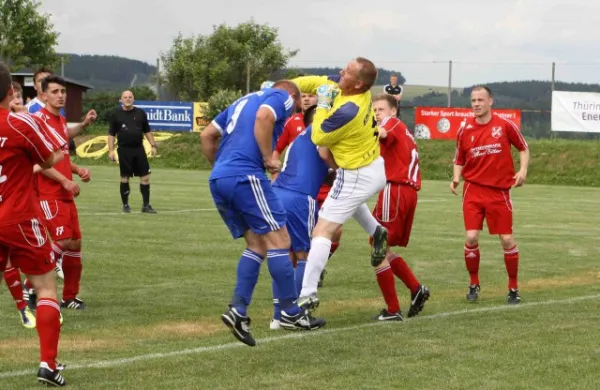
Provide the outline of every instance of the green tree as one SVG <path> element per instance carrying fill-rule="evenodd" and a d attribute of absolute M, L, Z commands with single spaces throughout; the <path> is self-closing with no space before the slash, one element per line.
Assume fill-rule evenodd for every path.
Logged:
<path fill-rule="evenodd" d="M 147 85 L 144 85 L 140 86 L 135 86 L 129 89 L 134 94 L 135 100 L 152 101 L 153 101 L 157 100 L 157 96 L 154 90 L 148 86 Z"/>
<path fill-rule="evenodd" d="M 285 67 L 289 59 L 298 53 L 294 51 L 286 50 L 278 40 L 278 29 L 250 21 L 234 27 L 223 25 L 215 26 L 211 35 L 184 38 L 181 34 L 176 37 L 170 50 L 161 56 L 163 64 L 163 81 L 179 99 L 191 101 L 198 100 L 205 101 L 218 90 L 256 90 L 264 80 Z"/>
<path fill-rule="evenodd" d="M 50 21 L 50 15 L 40 13 L 38 9 L 41 4 L 35 0 L 0 0 L 0 60 L 9 65 L 10 69 L 14 71 L 22 68 L 42 65 L 55 66 L 59 59 L 54 49 L 56 45 L 59 34 L 53 30 L 54 26 Z"/>

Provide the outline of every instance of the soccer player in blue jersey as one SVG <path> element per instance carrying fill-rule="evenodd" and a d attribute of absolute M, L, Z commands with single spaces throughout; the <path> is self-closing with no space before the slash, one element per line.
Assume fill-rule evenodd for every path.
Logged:
<path fill-rule="evenodd" d="M 320 150 L 311 140 L 312 129 L 309 124 L 317 106 L 313 106 L 306 111 L 304 116 L 306 128 L 290 145 L 287 150 L 281 171 L 273 183 L 274 192 L 281 201 L 287 214 L 287 229 L 291 238 L 291 252 L 296 261 L 295 277 L 296 291 L 300 294 L 313 229 L 316 223 L 318 214 L 318 207 L 315 199 L 323 183 L 328 175 L 329 167 L 336 168 L 335 163 L 330 159 L 330 155 L 324 147 Z M 279 295 L 276 283 L 273 283 L 274 315 L 270 325 L 270 329 L 280 329 L 280 318 Z"/>
<path fill-rule="evenodd" d="M 309 330 L 325 326 L 325 320 L 311 317 L 306 309 L 300 308 L 296 302 L 298 297 L 294 282 L 294 270 L 289 257 L 290 239 L 286 226 L 286 213 L 279 199 L 274 192 L 265 171 L 278 172 L 282 163 L 271 156 L 277 137 L 281 134 L 285 121 L 301 103 L 298 87 L 290 81 L 282 80 L 267 88 L 247 95 L 239 99 L 216 117 L 201 133 L 202 153 L 213 166 L 209 180 L 210 190 L 218 210 L 234 239 L 244 237 L 247 245 L 238 264 L 236 285 L 229 310 L 221 316 L 224 324 L 229 327 L 235 338 L 253 347 L 256 343 L 250 331 L 250 320 L 247 311 L 259 275 L 261 263 L 267 258 L 269 271 L 277 286 L 281 311 L 280 323 L 283 328 Z"/>

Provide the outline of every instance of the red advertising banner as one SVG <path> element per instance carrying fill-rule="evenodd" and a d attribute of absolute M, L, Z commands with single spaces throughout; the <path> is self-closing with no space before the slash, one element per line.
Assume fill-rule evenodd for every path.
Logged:
<path fill-rule="evenodd" d="M 448 139 L 455 140 L 459 129 L 462 123 L 467 118 L 473 117 L 473 111 L 469 108 L 452 108 L 430 107 L 415 107 L 415 120 L 414 137 L 420 139 Z M 521 124 L 521 111 L 512 109 L 492 109 L 493 114 L 511 120 L 520 128 Z"/>

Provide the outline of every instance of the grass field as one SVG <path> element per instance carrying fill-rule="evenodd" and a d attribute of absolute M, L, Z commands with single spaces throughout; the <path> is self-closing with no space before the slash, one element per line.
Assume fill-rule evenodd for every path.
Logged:
<path fill-rule="evenodd" d="M 321 305 L 316 313 L 328 320 L 327 328 L 311 332 L 269 331 L 271 304 L 269 274 L 264 267 L 250 312 L 257 345 L 254 349 L 237 342 L 219 321 L 233 290 L 236 264 L 244 243 L 231 240 L 212 203 L 207 184 L 208 172 L 158 169 L 153 173 L 152 202 L 159 215 L 139 214 L 140 194 L 133 184 L 131 203 L 136 213 L 120 215 L 117 167 L 93 167 L 93 181 L 83 187 L 78 203 L 84 238 L 84 273 L 81 295 L 90 308 L 82 312 L 65 311 L 60 346 L 60 360 L 68 365 L 65 375 L 71 389 L 341 389 L 583 389 L 599 388 L 600 271 L 596 262 L 600 254 L 600 188 L 529 185 L 514 192 L 515 224 L 521 255 L 520 273 L 522 304 L 516 308 L 505 305 L 506 277 L 498 238 L 482 235 L 481 303 L 467 305 L 465 296 L 468 279 L 464 266 L 460 199 L 449 194 L 446 182 L 424 181 L 410 246 L 403 254 L 421 281 L 430 287 L 433 295 L 420 317 L 393 324 L 376 323 L 371 319 L 383 306 L 369 261 L 367 238 L 353 220 L 345 228 L 340 249 L 330 261 L 324 287 L 320 291 Z M 0 288 L 0 389 L 39 389 L 34 377 L 38 358 L 37 333 L 22 328 L 6 286 Z M 404 311 L 409 306 L 409 293 L 398 281 Z"/>

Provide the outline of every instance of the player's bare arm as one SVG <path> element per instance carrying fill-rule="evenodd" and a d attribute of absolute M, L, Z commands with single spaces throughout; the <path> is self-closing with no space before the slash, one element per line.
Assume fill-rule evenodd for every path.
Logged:
<path fill-rule="evenodd" d="M 458 187 L 460 183 L 460 179 L 462 175 L 463 166 L 461 165 L 454 164 L 453 169 L 453 178 L 451 183 L 450 184 L 450 188 L 451 192 L 455 195 L 457 195 L 457 187 Z"/>
<path fill-rule="evenodd" d="M 221 136 L 221 131 L 211 122 L 201 133 L 201 150 L 203 155 L 207 160 L 211 166 L 214 165 L 215 160 Z"/>
<path fill-rule="evenodd" d="M 154 157 L 156 156 L 157 152 L 157 146 L 154 139 L 153 135 L 151 131 L 149 131 L 145 133 L 144 134 L 151 146 L 151 156 Z"/>
<path fill-rule="evenodd" d="M 83 132 L 87 127 L 97 119 L 97 115 L 96 111 L 92 109 L 92 110 L 88 111 L 84 119 L 84 121 L 68 129 L 69 137 L 71 138 L 76 136 Z"/>
<path fill-rule="evenodd" d="M 319 155 L 326 163 L 331 169 L 336 170 L 339 168 L 335 161 L 333 155 L 328 147 L 323 146 L 318 148 Z"/>
<path fill-rule="evenodd" d="M 76 174 L 81 178 L 83 182 L 88 182 L 92 179 L 91 178 L 90 170 L 82 167 L 77 166 L 75 163 L 71 162 L 71 169 L 72 173 Z"/>
<path fill-rule="evenodd" d="M 36 173 L 36 166 L 39 172 L 45 169 L 49 169 L 57 163 L 64 159 L 64 156 L 61 150 L 57 150 L 52 153 L 52 154 L 44 163 L 40 164 L 36 164 L 34 167 L 34 173 Z"/>
<path fill-rule="evenodd" d="M 514 175 L 515 182 L 513 187 L 519 187 L 526 183 L 527 172 L 529 164 L 530 156 L 529 148 L 526 149 L 519 152 L 520 162 L 520 168 L 518 172 Z"/>
<path fill-rule="evenodd" d="M 114 145 L 115 147 L 115 136 L 113 135 L 109 135 L 108 138 L 108 142 L 109 152 L 108 156 L 111 161 L 116 161 L 115 156 Z"/>
<path fill-rule="evenodd" d="M 72 193 L 75 197 L 79 195 L 80 191 L 80 188 L 78 184 L 68 179 L 62 174 L 54 168 L 48 168 L 41 171 L 40 173 L 45 176 L 61 184 L 62 187 L 67 191 Z"/>
<path fill-rule="evenodd" d="M 265 107 L 261 107 L 258 111 L 256 117 L 254 131 L 254 135 L 262 155 L 265 167 L 272 173 L 279 172 L 281 168 L 281 160 L 273 158 L 272 144 L 274 124 L 275 124 L 275 117 L 272 111 Z"/>

